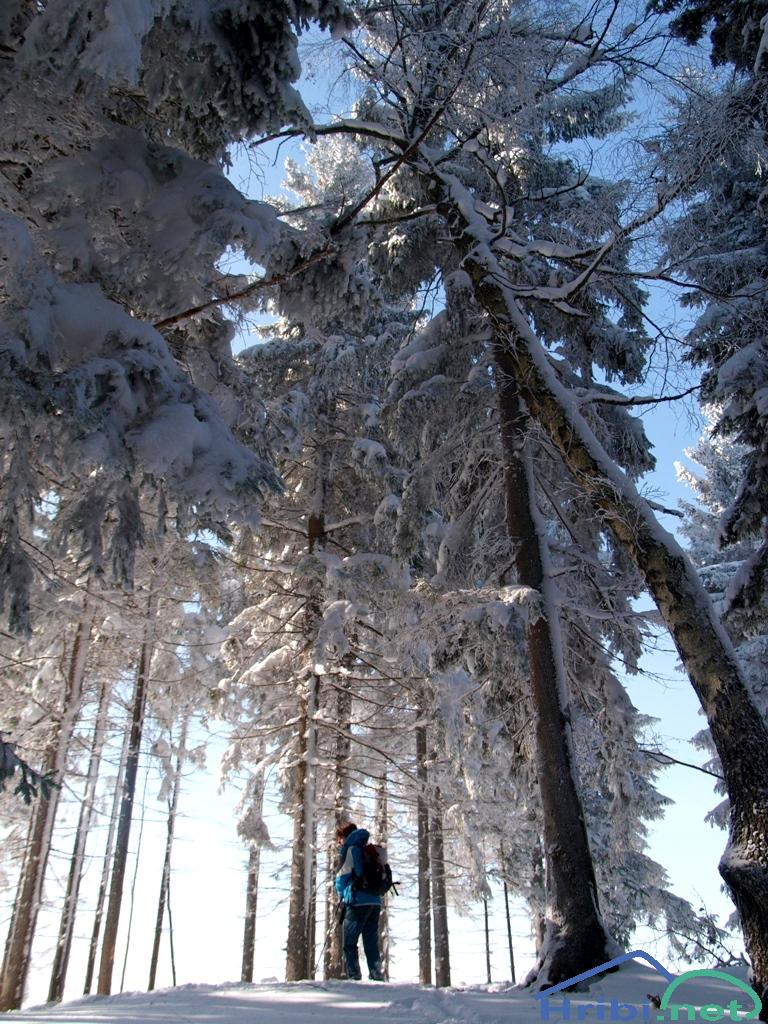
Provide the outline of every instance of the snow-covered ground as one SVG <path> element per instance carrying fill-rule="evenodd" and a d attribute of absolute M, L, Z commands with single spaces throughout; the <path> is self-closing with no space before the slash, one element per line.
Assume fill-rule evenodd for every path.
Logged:
<path fill-rule="evenodd" d="M 385 984 L 342 982 L 308 982 L 285 984 L 267 982 L 261 984 L 191 985 L 147 993 L 131 993 L 109 997 L 91 997 L 57 1006 L 43 1007 L 0 1016 L 0 1021 L 52 1024 L 176 1024 L 352 1024 L 368 1021 L 390 1024 L 532 1024 L 545 1018 L 533 993 L 501 984 L 442 990 L 410 984 Z M 588 992 L 568 993 L 571 1020 L 656 1020 L 656 1010 L 650 1011 L 646 993 L 663 993 L 667 982 L 651 968 L 635 961 L 594 983 Z M 724 980 L 696 978 L 681 984 L 676 1001 L 697 1005 L 715 1003 L 726 1007 L 740 993 Z M 563 1019 L 561 994 L 553 999 L 548 1020 L 558 1022 Z M 611 1014 L 611 1000 L 624 1005 Z M 685 1021 L 689 1015 L 683 1011 L 678 1019 Z M 744 978 L 744 972 L 733 972 L 733 976 Z"/>

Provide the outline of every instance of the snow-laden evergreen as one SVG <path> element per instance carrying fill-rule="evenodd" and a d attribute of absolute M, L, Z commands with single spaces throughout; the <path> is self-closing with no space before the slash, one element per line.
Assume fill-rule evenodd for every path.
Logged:
<path fill-rule="evenodd" d="M 8 593 L 12 629 L 29 630 L 28 591 L 32 563 L 25 547 L 27 505 L 50 486 L 50 478 L 89 494 L 75 516 L 92 538 L 112 506 L 128 517 L 139 489 L 159 492 L 181 517 L 222 527 L 232 516 L 256 522 L 260 495 L 280 485 L 270 464 L 231 433 L 237 414 L 226 388 L 233 371 L 229 346 L 233 329 L 214 306 L 207 317 L 190 324 L 187 311 L 220 299 L 247 283 L 219 268 L 222 256 L 234 248 L 264 267 L 282 233 L 273 208 L 246 198 L 225 178 L 226 147 L 251 134 L 291 122 L 307 125 L 310 117 L 292 84 L 299 75 L 296 34 L 314 21 L 338 31 L 349 25 L 342 6 L 335 1 L 199 5 L 193 2 L 55 3 L 35 8 L 14 1 L 3 8 L 0 92 L 3 101 L 0 248 L 2 268 L 2 426 L 4 442 L 0 597 Z M 131 581 L 131 554 L 116 565 L 119 580 Z M 141 538 L 136 526 L 123 537 L 128 550 L 135 549 Z"/>
<path fill-rule="evenodd" d="M 721 612 L 737 646 L 737 651 L 757 705 L 764 717 L 768 720 L 768 619 L 764 595 L 760 603 L 744 608 L 732 602 L 733 595 L 739 593 L 745 566 L 750 565 L 759 547 L 757 542 L 744 540 L 730 545 L 721 543 L 720 525 L 722 517 L 732 504 L 742 484 L 746 464 L 749 460 L 749 450 L 724 438 L 715 428 L 720 418 L 716 409 L 710 409 L 710 424 L 695 446 L 685 453 L 695 464 L 693 470 L 678 463 L 678 476 L 693 492 L 695 500 L 681 502 L 685 515 L 682 531 L 688 542 L 691 555 L 707 588 Z M 703 730 L 694 737 L 697 744 L 714 755 L 708 764 L 709 769 L 718 773 L 721 769 L 708 730 Z M 727 825 L 729 802 L 725 799 L 707 815 L 708 819 L 722 827 Z M 721 783 L 717 790 L 724 795 L 725 791 Z"/>

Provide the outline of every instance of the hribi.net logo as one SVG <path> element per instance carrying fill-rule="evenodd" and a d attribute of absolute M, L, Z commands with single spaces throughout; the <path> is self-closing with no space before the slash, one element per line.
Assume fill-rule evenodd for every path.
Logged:
<path fill-rule="evenodd" d="M 690 1021 L 757 1020 L 762 1007 L 761 999 L 755 991 L 743 981 L 717 969 L 698 969 L 685 972 L 676 977 L 663 967 L 654 957 L 641 949 L 625 954 L 536 994 L 540 1004 L 540 1020 L 554 1023 L 589 1020 L 623 1022 Z M 645 959 L 668 983 L 663 992 L 641 1007 L 615 999 L 586 1002 L 581 999 L 572 1005 L 570 996 L 564 991 L 591 977 L 602 973 L 633 958 Z M 699 1006 L 684 1001 L 686 993 L 678 990 L 693 978 L 712 979 L 727 983 L 734 988 L 733 998 L 726 1003 L 709 1003 Z"/>

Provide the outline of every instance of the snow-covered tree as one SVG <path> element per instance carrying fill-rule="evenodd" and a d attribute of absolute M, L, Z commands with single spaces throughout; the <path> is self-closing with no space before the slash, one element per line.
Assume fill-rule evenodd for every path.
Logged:
<path fill-rule="evenodd" d="M 731 843 L 722 867 L 741 905 L 746 937 L 758 978 L 768 977 L 763 898 L 768 865 L 768 733 L 755 707 L 731 645 L 692 566 L 616 462 L 614 452 L 598 440 L 589 416 L 594 406 L 619 404 L 626 399 L 604 393 L 597 368 L 625 360 L 618 377 L 629 381 L 642 372 L 643 352 L 636 326 L 638 292 L 626 287 L 633 275 L 624 266 L 632 236 L 666 210 L 699 172 L 694 150 L 682 176 L 658 174 L 630 201 L 606 181 L 594 182 L 556 149 L 588 135 L 605 135 L 621 125 L 621 104 L 640 65 L 647 71 L 655 24 L 649 19 L 621 24 L 613 4 L 580 19 L 521 4 L 357 6 L 363 29 L 352 51 L 356 68 L 369 86 L 353 117 L 320 129 L 327 134 L 354 134 L 369 150 L 375 184 L 330 224 L 305 279 L 312 295 L 330 284 L 318 268 L 324 252 L 366 225 L 383 260 L 400 255 L 387 249 L 387 235 L 395 247 L 403 237 L 401 266 L 411 265 L 423 284 L 438 266 L 444 274 L 461 267 L 497 341 L 497 366 L 518 390 L 527 414 L 541 425 L 570 474 L 628 558 L 636 564 L 669 629 L 705 711 L 719 752 L 733 807 Z M 339 266 L 340 289 L 350 280 L 350 264 Z M 300 287 L 301 269 L 294 261 L 293 292 Z M 420 245 L 408 250 L 419 221 Z"/>
<path fill-rule="evenodd" d="M 271 206 L 246 199 L 225 177 L 228 145 L 287 123 L 308 125 L 311 118 L 292 84 L 299 75 L 296 34 L 313 22 L 339 31 L 350 24 L 339 0 L 197 4 L 188 0 L 145 0 L 127 9 L 118 1 L 81 4 L 65 0 L 39 5 L 9 0 L 0 19 L 0 92 L 5 112 L 0 137 L 4 158 L 0 175 L 1 355 L 2 509 L 0 516 L 0 602 L 8 595 L 12 628 L 29 629 L 27 594 L 32 567 L 24 517 L 29 506 L 54 480 L 79 487 L 87 477 L 87 499 L 78 516 L 93 537 L 111 508 L 128 517 L 137 490 L 152 491 L 171 503 L 180 517 L 222 528 L 231 517 L 255 522 L 261 493 L 279 486 L 273 470 L 261 453 L 235 439 L 236 408 L 227 399 L 232 328 L 215 305 L 248 282 L 219 268 L 222 254 L 234 248 L 264 268 L 283 230 Z M 123 539 L 129 550 L 139 543 L 139 533 L 125 530 Z M 191 320 L 191 311 L 214 303 L 205 317 Z M 128 583 L 131 559 L 123 559 L 118 570 Z"/>
<path fill-rule="evenodd" d="M 721 518 L 732 505 L 744 478 L 745 465 L 749 462 L 749 450 L 723 437 L 716 426 L 720 418 L 717 410 L 710 409 L 709 424 L 697 444 L 685 453 L 699 468 L 692 470 L 681 464 L 677 466 L 678 476 L 693 492 L 696 500 L 680 502 L 686 517 L 681 528 L 703 581 L 737 646 L 737 652 L 757 706 L 764 718 L 768 720 L 768 602 L 764 593 L 756 603 L 746 608 L 732 602 L 732 596 L 738 592 L 744 566 L 749 564 L 759 546 L 757 541 L 742 540 L 734 544 L 721 544 Z M 707 767 L 719 775 L 721 767 L 708 730 L 702 730 L 693 740 L 713 756 Z M 726 798 L 706 816 L 708 820 L 723 828 L 728 824 L 729 802 Z M 726 791 L 721 781 L 716 789 L 724 796 Z"/>

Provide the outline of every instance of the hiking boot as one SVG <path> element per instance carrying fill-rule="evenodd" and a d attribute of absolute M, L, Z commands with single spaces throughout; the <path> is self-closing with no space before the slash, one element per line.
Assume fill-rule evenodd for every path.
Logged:
<path fill-rule="evenodd" d="M 380 969 L 375 969 L 377 970 L 369 972 L 369 980 L 377 982 L 385 982 L 385 977 L 383 973 Z"/>

